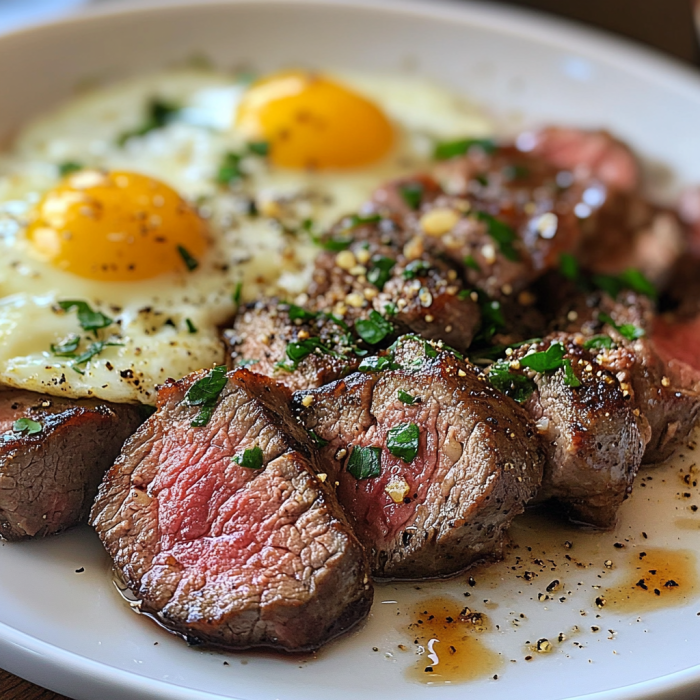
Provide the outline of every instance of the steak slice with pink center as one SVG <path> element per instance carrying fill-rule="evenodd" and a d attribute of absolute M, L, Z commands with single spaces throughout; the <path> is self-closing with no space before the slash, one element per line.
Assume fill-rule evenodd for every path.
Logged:
<path fill-rule="evenodd" d="M 294 402 L 298 416 L 320 445 L 329 479 L 338 483 L 338 496 L 368 551 L 374 573 L 381 577 L 415 578 L 443 576 L 459 571 L 477 560 L 498 557 L 510 522 L 533 496 L 541 481 L 543 459 L 533 426 L 521 406 L 491 388 L 476 368 L 433 346 L 418 340 L 403 341 L 392 361 L 391 368 L 378 373 L 357 373 L 319 389 L 296 392 Z"/>
<path fill-rule="evenodd" d="M 287 405 L 289 393 L 269 378 L 243 370 L 217 375 L 224 383 L 218 395 L 193 407 L 193 387 L 218 372 L 199 372 L 159 389 L 158 409 L 127 444 L 103 482 L 91 519 L 116 567 L 133 593 L 141 600 L 141 610 L 153 615 L 167 628 L 193 641 L 231 648 L 266 646 L 288 651 L 312 650 L 362 620 L 371 606 L 372 590 L 364 551 L 351 530 L 332 490 L 319 478 L 314 451 L 305 432 L 295 422 Z"/>

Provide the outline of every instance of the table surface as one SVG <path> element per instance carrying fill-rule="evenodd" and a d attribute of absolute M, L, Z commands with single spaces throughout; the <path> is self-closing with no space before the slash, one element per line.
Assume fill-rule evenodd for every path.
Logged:
<path fill-rule="evenodd" d="M 700 66 L 700 51 L 698 47 L 698 37 L 692 23 L 691 0 L 603 0 L 506 0 L 509 4 L 530 7 L 565 16 L 617 33 L 647 44 L 689 63 Z M 26 0 L 0 0 L 0 31 L 59 12 L 62 6 L 68 8 L 81 4 L 79 0 Z M 64 696 L 58 695 L 10 674 L 0 669 L 0 700 L 69 700 Z"/>

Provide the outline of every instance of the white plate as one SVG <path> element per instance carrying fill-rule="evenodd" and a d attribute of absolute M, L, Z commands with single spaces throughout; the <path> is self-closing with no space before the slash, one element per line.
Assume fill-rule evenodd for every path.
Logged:
<path fill-rule="evenodd" d="M 441 584 L 378 587 L 371 620 L 361 630 L 330 646 L 316 658 L 283 658 L 268 654 L 226 655 L 191 649 L 128 610 L 111 587 L 106 559 L 95 536 L 86 528 L 48 541 L 0 545 L 0 666 L 79 700 L 166 699 L 325 700 L 358 698 L 455 700 L 470 695 L 485 699 L 551 700 L 593 694 L 607 700 L 696 697 L 700 694 L 700 590 L 695 589 L 677 606 L 649 612 L 623 612 L 594 606 L 595 598 L 627 572 L 622 560 L 651 548 L 700 550 L 700 529 L 685 529 L 698 518 L 688 507 L 699 500 L 698 490 L 679 481 L 678 470 L 692 465 L 692 450 L 636 488 L 616 532 L 594 537 L 580 533 L 532 531 L 523 523 L 515 530 L 523 560 L 513 572 L 510 561 L 475 573 L 476 586 L 469 586 L 466 575 Z M 700 181 L 700 78 L 689 70 L 640 49 L 561 23 L 506 8 L 430 2 L 258 2 L 211 2 L 150 9 L 134 6 L 30 30 L 0 38 L 0 135 L 8 136 L 22 120 L 68 94 L 84 79 L 118 77 L 161 66 L 204 51 L 220 65 L 252 64 L 261 71 L 291 64 L 388 72 L 413 70 L 469 94 L 501 116 L 507 129 L 541 120 L 607 127 L 621 134 L 647 156 L 670 166 L 684 181 Z M 407 667 L 426 663 L 427 652 L 419 657 L 407 626 L 412 605 L 439 593 L 453 596 L 490 617 L 491 629 L 479 637 L 487 647 L 503 655 L 497 681 L 489 675 L 469 684 L 428 688 L 405 679 Z M 556 642 L 550 654 L 531 653 L 526 646 L 543 637 Z M 562 585 L 549 599 L 537 600 L 554 578 Z M 568 638 L 556 643 L 560 631 Z"/>

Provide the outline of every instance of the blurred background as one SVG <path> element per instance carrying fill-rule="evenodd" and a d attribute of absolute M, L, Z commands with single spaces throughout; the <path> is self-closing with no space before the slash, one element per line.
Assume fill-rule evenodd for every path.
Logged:
<path fill-rule="evenodd" d="M 700 52 L 698 38 L 700 34 L 700 0 L 481 0 L 488 3 L 520 6 L 542 10 L 550 14 L 562 16 L 621 35 L 651 46 L 696 66 L 700 66 Z M 79 11 L 86 6 L 117 4 L 123 0 L 0 0 L 0 32 L 66 13 Z"/>

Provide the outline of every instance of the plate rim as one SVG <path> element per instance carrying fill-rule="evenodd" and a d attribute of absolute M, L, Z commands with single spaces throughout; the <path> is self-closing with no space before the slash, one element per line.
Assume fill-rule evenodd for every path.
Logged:
<path fill-rule="evenodd" d="M 700 106 L 700 72 L 680 60 L 630 39 L 531 9 L 504 5 L 494 5 L 480 0 L 198 0 L 123 0 L 119 3 L 82 8 L 76 13 L 17 28 L 0 35 L 0 45 L 59 30 L 63 27 L 103 21 L 112 17 L 158 13 L 208 7 L 241 6 L 338 7 L 345 11 L 369 12 L 406 15 L 451 20 L 524 38 L 534 43 L 573 52 L 608 64 L 682 95 Z M 152 678 L 93 659 L 42 640 L 0 621 L 0 656 L 7 671 L 61 693 L 69 695 L 76 679 L 94 683 L 151 700 L 247 700 L 237 695 L 222 695 Z M 700 690 L 700 664 L 652 679 L 589 694 L 571 696 L 566 700 L 657 700 L 678 697 L 692 690 Z M 25 673 L 28 661 L 36 663 L 41 658 L 38 672 Z M 54 678 L 48 684 L 44 675 L 49 670 Z"/>

